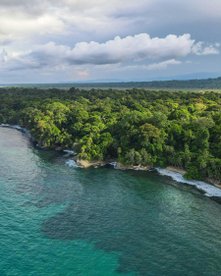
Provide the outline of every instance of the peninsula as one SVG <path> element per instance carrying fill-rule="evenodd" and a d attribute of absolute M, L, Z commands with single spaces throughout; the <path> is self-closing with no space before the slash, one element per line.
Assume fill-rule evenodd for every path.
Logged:
<path fill-rule="evenodd" d="M 206 180 L 219 185 L 221 181 L 221 93 L 209 91 L 197 92 L 191 91 L 162 91 L 139 89 L 118 90 L 107 89 L 103 90 L 99 89 L 83 90 L 72 88 L 68 90 L 53 89 L 9 88 L 1 88 L 0 93 L 0 123 L 17 124 L 28 129 L 37 145 L 43 148 L 58 149 L 73 149 L 77 154 L 77 159 L 92 162 L 104 162 L 108 160 L 114 160 L 126 166 L 161 167 L 172 166 L 186 171 L 185 177 L 193 179 Z"/>

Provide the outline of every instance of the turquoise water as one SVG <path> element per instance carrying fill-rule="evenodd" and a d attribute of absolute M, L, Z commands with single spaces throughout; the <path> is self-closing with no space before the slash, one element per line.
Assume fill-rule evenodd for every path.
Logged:
<path fill-rule="evenodd" d="M 167 178 L 159 176 L 155 173 L 139 172 L 126 172 L 109 169 L 88 169 L 70 168 L 65 165 L 65 159 L 56 153 L 36 150 L 20 132 L 0 127 L 0 264 L 0 275 L 178 275 L 221 275 L 221 205 L 205 197 L 190 187 L 178 184 Z"/>

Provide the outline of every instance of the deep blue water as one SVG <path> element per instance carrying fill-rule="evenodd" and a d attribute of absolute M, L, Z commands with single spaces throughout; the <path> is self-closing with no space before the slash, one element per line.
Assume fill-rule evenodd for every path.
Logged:
<path fill-rule="evenodd" d="M 16 130 L 0 128 L 0 275 L 134 275 L 221 275 L 221 205 L 204 196 L 190 187 L 178 184 L 169 179 L 153 173 L 132 171 L 128 172 L 109 169 L 90 169 L 70 168 L 65 165 L 65 159 L 57 153 L 37 150 L 32 147 L 26 137 Z"/>

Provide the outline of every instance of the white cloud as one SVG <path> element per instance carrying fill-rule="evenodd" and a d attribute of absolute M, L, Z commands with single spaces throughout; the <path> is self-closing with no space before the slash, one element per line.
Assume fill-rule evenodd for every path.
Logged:
<path fill-rule="evenodd" d="M 1 53 L 0 54 L 0 65 L 2 63 L 6 63 L 8 60 L 8 53 L 3 49 Z"/>
<path fill-rule="evenodd" d="M 169 35 L 164 38 L 160 38 L 156 37 L 152 38 L 146 33 L 142 33 L 134 36 L 129 36 L 122 38 L 118 36 L 111 40 L 106 41 L 105 43 L 91 42 L 82 42 L 78 43 L 72 48 L 62 45 L 57 45 L 51 42 L 34 48 L 32 51 L 18 54 L 17 60 L 23 60 L 23 62 L 34 66 L 38 65 L 40 67 L 55 65 L 60 63 L 65 64 L 91 64 L 95 65 L 112 64 L 132 62 L 136 63 L 141 62 L 152 63 L 153 60 L 159 60 L 164 67 L 167 64 L 162 62 L 174 62 L 178 58 L 182 58 L 192 54 L 200 55 L 217 54 L 218 50 L 217 45 L 211 45 L 204 47 L 202 42 L 196 43 L 188 33 L 180 36 L 173 35 Z"/>
<path fill-rule="evenodd" d="M 141 70 L 146 71 L 154 71 L 163 70 L 169 67 L 170 66 L 182 64 L 183 63 L 179 60 L 174 59 L 170 59 L 161 62 L 157 62 L 148 64 L 143 64 L 127 65 L 125 66 L 119 65 L 115 68 L 113 68 L 115 72 L 116 71 L 126 70 L 135 71 Z"/>
<path fill-rule="evenodd" d="M 173 65 L 178 65 L 182 63 L 181 61 L 173 59 L 169 59 L 171 60 L 162 61 L 164 62 L 155 63 L 148 65 L 147 68 L 149 70 L 159 70 L 166 69 L 168 66 Z"/>
<path fill-rule="evenodd" d="M 71 63 L 75 63 L 82 64 L 86 63 L 93 64 L 107 64 L 124 62 L 133 61 L 137 61 L 147 59 L 167 59 L 173 57 L 183 57 L 191 53 L 191 50 L 194 44 L 194 40 L 192 40 L 189 34 L 185 34 L 181 36 L 169 35 L 164 38 L 157 38 L 159 37 L 151 38 L 147 33 L 144 33 L 133 36 L 128 36 L 124 38 L 116 37 L 112 40 L 107 41 L 104 43 L 100 43 L 92 41 L 88 43 L 86 42 L 77 43 L 73 49 L 71 49 L 67 55 Z"/>
<path fill-rule="evenodd" d="M 181 21 L 190 22 L 197 20 L 212 20 L 216 19 L 221 22 L 220 14 L 221 14 L 221 0 L 212 0 L 209 2 L 205 0 L 188 0 L 184 1 L 170 0 L 129 0 L 125 1 L 113 0 L 109 1 L 105 0 L 43 0 L 34 0 L 30 1 L 24 0 L 0 0 L 0 41 L 11 40 L 17 40 L 39 38 L 51 35 L 64 35 L 65 32 L 74 35 L 87 37 L 90 33 L 90 37 L 94 36 L 100 39 L 105 38 L 119 34 L 123 35 L 128 34 L 128 30 L 132 33 L 139 33 L 144 25 L 148 30 L 154 26 L 163 26 L 169 22 L 173 22 L 174 25 Z M 77 36 L 75 43 L 79 40 Z"/>
<path fill-rule="evenodd" d="M 112 0 L 113 1 L 99 0 L 43 0 L 45 1 L 35 0 L 30 1 L 24 0 L 0 0 L 0 41 L 11 39 L 15 40 L 30 39 L 45 36 L 49 34 L 54 35 L 62 35 L 66 32 L 73 34 L 78 34 L 83 31 L 87 33 L 89 32 L 95 34 L 111 34 L 117 30 L 126 29 L 131 22 L 133 22 L 133 17 L 127 18 L 127 14 L 133 12 L 139 15 L 140 9 L 148 7 L 154 0 L 138 0 L 135 2 L 132 0 L 128 0 L 126 5 L 124 1 Z"/>
<path fill-rule="evenodd" d="M 151 71 L 161 70 L 181 62 L 185 67 L 185 58 L 191 59 L 212 60 L 211 55 L 219 54 L 219 46 L 214 42 L 221 41 L 218 31 L 221 23 L 221 0 L 188 0 L 184 1 L 172 0 L 124 0 L 43 0 L 0 0 L 0 71 L 6 73 L 12 70 L 30 69 L 44 71 L 67 70 L 71 67 L 83 67 L 88 64 L 97 67 L 108 64 L 112 66 L 119 64 L 123 67 L 136 66 Z M 87 77 L 84 69 L 80 68 L 79 77 Z M 191 32 L 197 41 L 191 38 L 189 34 L 179 35 L 185 32 Z M 220 72 L 219 64 L 217 56 L 216 70 Z M 216 67 L 210 62 L 211 70 Z M 198 60 L 198 70 L 202 69 Z M 165 35 L 173 32 L 177 35 Z M 148 31 L 153 37 L 150 37 L 146 32 Z M 5 52 L 1 54 L 4 47 Z M 96 68 L 93 75 L 96 75 Z"/>
<path fill-rule="evenodd" d="M 133 36 L 129 36 L 122 38 L 118 36 L 103 43 L 95 42 L 82 42 L 78 43 L 72 48 L 65 45 L 58 45 L 52 42 L 42 45 L 33 47 L 32 51 L 6 53 L 5 49 L 0 56 L 1 70 L 10 70 L 10 71 L 31 69 L 35 70 L 44 69 L 57 71 L 62 70 L 69 70 L 68 68 L 72 66 L 90 65 L 99 66 L 119 64 L 129 69 L 137 65 L 140 69 L 151 70 L 163 70 L 169 66 L 181 64 L 181 61 L 179 60 L 191 55 L 210 55 L 219 53 L 219 44 L 204 46 L 203 42 L 196 42 L 191 38 L 190 34 L 186 34 L 179 36 L 173 35 L 169 35 L 163 38 L 156 37 L 152 38 L 147 33 L 144 33 Z M 83 68 L 76 71 L 76 75 L 80 78 L 85 78 L 89 76 L 89 71 Z"/>
<path fill-rule="evenodd" d="M 200 55 L 204 56 L 208 55 L 219 54 L 219 50 L 220 44 L 218 43 L 216 43 L 213 45 L 204 46 L 204 43 L 203 42 L 199 42 L 197 43 L 193 46 L 192 51 L 193 53 L 200 56 Z"/>

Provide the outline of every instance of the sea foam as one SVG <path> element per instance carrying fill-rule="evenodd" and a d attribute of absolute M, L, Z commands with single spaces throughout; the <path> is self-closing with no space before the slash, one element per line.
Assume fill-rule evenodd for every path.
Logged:
<path fill-rule="evenodd" d="M 180 183 L 188 184 L 189 185 L 194 186 L 199 190 L 203 191 L 207 197 L 221 197 L 221 189 L 212 185 L 202 181 L 192 180 L 188 180 L 183 177 L 180 173 L 170 171 L 170 170 L 160 168 L 156 168 L 157 172 L 161 175 L 170 177 L 174 180 Z"/>
<path fill-rule="evenodd" d="M 75 161 L 72 159 L 70 159 L 66 161 L 65 164 L 72 168 L 76 168 L 79 167 Z"/>

